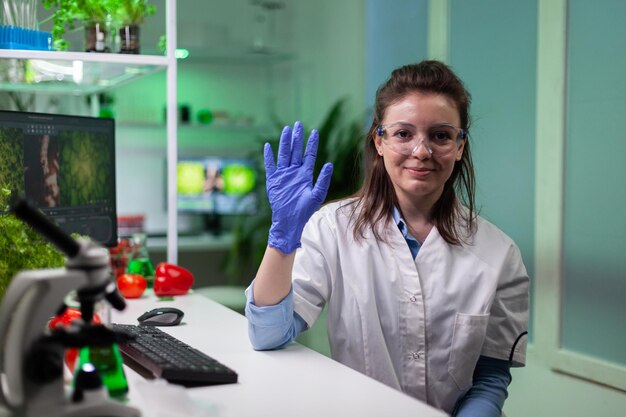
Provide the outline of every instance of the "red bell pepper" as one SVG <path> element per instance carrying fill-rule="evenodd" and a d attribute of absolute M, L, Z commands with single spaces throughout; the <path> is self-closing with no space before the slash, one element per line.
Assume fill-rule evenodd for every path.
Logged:
<path fill-rule="evenodd" d="M 183 295 L 187 293 L 194 283 L 194 276 L 190 271 L 180 266 L 165 262 L 161 262 L 157 266 L 155 273 L 154 292 L 158 297 L 165 296 Z"/>

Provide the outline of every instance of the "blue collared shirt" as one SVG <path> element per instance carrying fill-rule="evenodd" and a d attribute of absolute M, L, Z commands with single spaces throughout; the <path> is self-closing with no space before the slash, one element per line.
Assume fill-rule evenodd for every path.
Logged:
<path fill-rule="evenodd" d="M 412 254 L 415 260 L 420 248 L 420 243 L 409 233 L 408 228 L 405 221 L 402 217 L 398 209 L 394 207 L 392 214 L 394 220 L 406 241 Z"/>

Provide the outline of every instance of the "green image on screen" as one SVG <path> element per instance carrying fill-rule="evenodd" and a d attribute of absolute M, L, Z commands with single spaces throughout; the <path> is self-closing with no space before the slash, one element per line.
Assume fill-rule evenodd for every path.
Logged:
<path fill-rule="evenodd" d="M 205 178 L 204 165 L 200 162 L 183 162 L 178 164 L 177 169 L 177 190 L 180 195 L 195 195 L 203 192 Z"/>
<path fill-rule="evenodd" d="M 111 154 L 108 150 L 107 139 L 105 135 L 86 131 L 65 131 L 60 134 L 59 140 L 60 144 L 60 164 L 59 185 L 61 190 L 61 205 L 66 206 L 83 206 L 105 201 L 110 198 L 108 189 L 112 188 L 108 184 L 112 165 Z"/>
<path fill-rule="evenodd" d="M 247 165 L 235 163 L 224 167 L 222 171 L 222 175 L 224 180 L 224 192 L 227 194 L 246 194 L 254 190 L 256 179 L 256 173 L 254 169 Z"/>

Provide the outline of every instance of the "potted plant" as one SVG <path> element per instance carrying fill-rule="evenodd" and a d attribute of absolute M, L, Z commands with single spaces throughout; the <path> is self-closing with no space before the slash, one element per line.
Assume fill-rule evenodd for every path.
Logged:
<path fill-rule="evenodd" d="M 78 17 L 85 24 L 85 51 L 90 52 L 110 52 L 110 48 L 107 42 L 107 37 L 111 31 L 113 16 L 119 6 L 119 0 L 81 0 L 77 2 L 80 8 Z"/>
<path fill-rule="evenodd" d="M 121 45 L 120 49 L 120 53 L 125 53 L 138 54 L 140 51 L 140 34 L 139 27 L 144 22 L 146 17 L 154 15 L 156 9 L 154 5 L 150 4 L 149 0 L 121 0 L 115 17 L 119 25 L 119 32 Z"/>
<path fill-rule="evenodd" d="M 42 0 L 43 7 L 49 10 L 54 9 L 53 14 L 47 19 L 43 20 L 40 24 L 45 22 L 51 18 L 53 22 L 52 33 L 54 47 L 58 50 L 67 50 L 70 45 L 68 41 L 63 38 L 67 29 L 73 30 L 77 28 L 77 23 L 82 23 L 85 30 L 85 50 L 89 52 L 108 52 L 109 48 L 106 41 L 108 33 L 113 22 L 113 18 L 120 6 L 120 0 Z"/>

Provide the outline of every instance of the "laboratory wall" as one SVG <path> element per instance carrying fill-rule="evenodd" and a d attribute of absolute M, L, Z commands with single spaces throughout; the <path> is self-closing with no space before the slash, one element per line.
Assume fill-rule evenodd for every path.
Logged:
<path fill-rule="evenodd" d="M 392 3 L 379 0 L 366 0 L 365 28 L 366 26 L 365 39 L 365 107 L 370 110 L 373 105 L 377 88 L 388 78 L 392 70 L 400 66 L 420 61 L 427 57 L 428 4 L 427 0 L 399 0 Z"/>
<path fill-rule="evenodd" d="M 494 223 L 512 238 L 520 248 L 529 276 L 533 278 L 534 249 L 535 131 L 535 106 L 537 23 L 537 1 L 520 2 L 491 0 L 480 0 L 471 2 L 455 1 L 450 2 L 448 60 L 465 82 L 472 95 L 472 124 L 470 130 L 470 145 L 475 166 L 477 190 L 476 201 L 481 216 Z M 529 331 L 532 341 L 532 327 Z M 531 278 L 531 288 L 534 282 Z"/>
<path fill-rule="evenodd" d="M 564 15 L 567 22 L 567 42 L 562 52 L 567 56 L 567 69 L 562 76 L 565 83 L 566 120 L 552 120 L 565 125 L 564 170 L 565 190 L 555 189 L 554 193 L 564 192 L 564 209 L 561 215 L 564 229 L 563 246 L 562 323 L 557 328 L 546 328 L 553 323 L 533 314 L 538 311 L 534 295 L 535 279 L 546 279 L 534 275 L 535 249 L 535 214 L 536 180 L 535 176 L 538 24 L 539 1 L 522 2 L 485 0 L 468 2 L 451 0 L 449 6 L 448 60 L 466 82 L 473 95 L 473 152 L 476 168 L 478 189 L 477 198 L 483 215 L 512 236 L 520 248 L 532 282 L 530 341 L 526 368 L 512 370 L 513 381 L 504 410 L 509 417 L 536 415 L 565 416 L 622 416 L 626 405 L 626 395 L 623 391 L 602 385 L 601 377 L 595 383 L 585 379 L 585 371 L 575 376 L 554 370 L 555 361 L 546 351 L 534 348 L 533 324 L 545 332 L 561 334 L 562 348 L 621 364 L 626 362 L 623 319 L 625 311 L 619 295 L 626 287 L 623 258 L 624 234 L 623 219 L 613 207 L 623 205 L 624 197 L 618 152 L 609 154 L 589 147 L 589 141 L 603 131 L 609 142 L 620 148 L 623 137 L 615 123 L 624 113 L 624 81 L 622 71 L 626 54 L 626 45 L 623 26 L 616 23 L 626 16 L 623 2 L 607 1 L 596 2 L 568 1 Z M 589 166 L 603 166 L 598 170 L 590 170 Z M 554 298 L 550 303 L 559 303 L 559 298 Z"/>
<path fill-rule="evenodd" d="M 623 321 L 625 309 L 623 295 L 626 289 L 626 222 L 621 209 L 626 203 L 626 190 L 623 173 L 623 156 L 626 151 L 626 135 L 623 128 L 623 122 L 626 111 L 626 79 L 624 75 L 626 64 L 626 28 L 622 23 L 626 17 L 626 2 L 616 0 L 603 2 L 607 7 L 599 8 L 580 0 L 570 0 L 568 18 L 568 84 L 565 165 L 563 328 L 562 343 L 564 348 L 626 366 L 626 326 Z"/>

